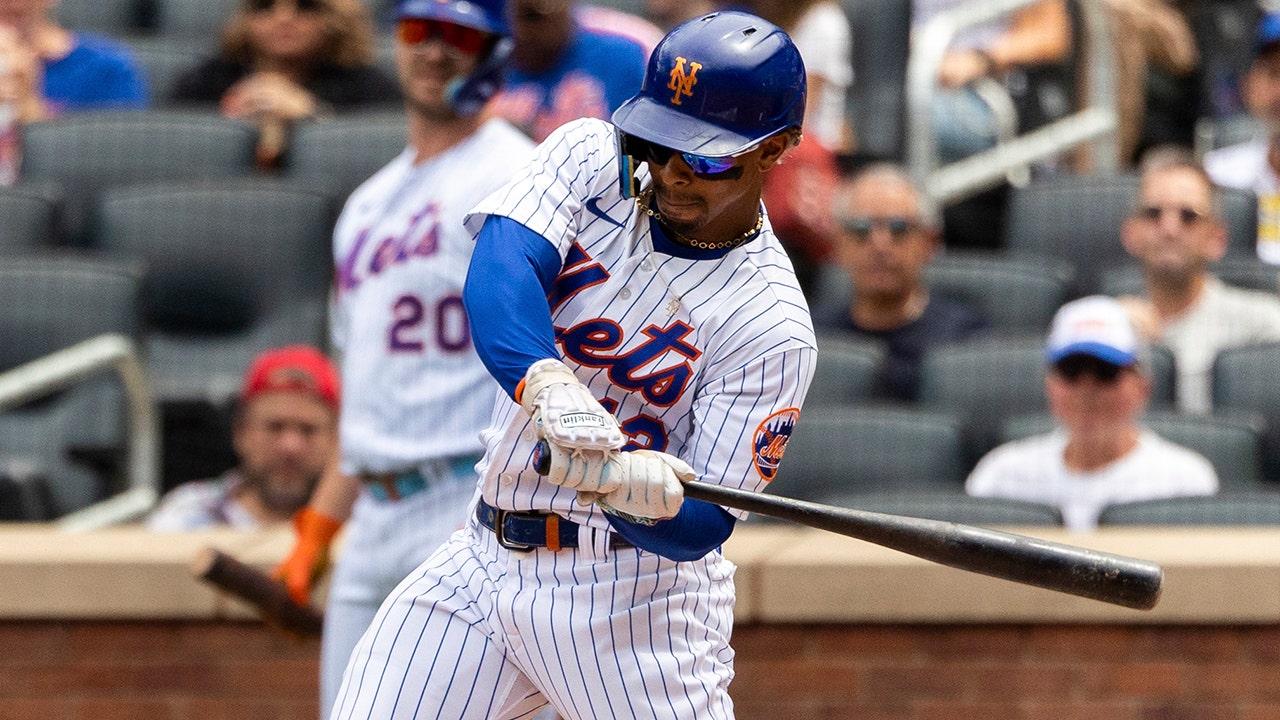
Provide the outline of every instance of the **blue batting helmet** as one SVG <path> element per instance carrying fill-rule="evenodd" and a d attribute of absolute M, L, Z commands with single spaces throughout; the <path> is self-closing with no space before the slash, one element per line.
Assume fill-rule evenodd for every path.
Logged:
<path fill-rule="evenodd" d="M 509 59 L 513 48 L 505 13 L 505 0 L 398 0 L 396 7 L 396 19 L 429 19 L 445 21 L 479 30 L 497 36 L 498 40 L 469 76 L 455 78 L 446 90 L 450 105 L 457 114 L 465 116 L 477 113 L 501 89 L 503 67 Z"/>
<path fill-rule="evenodd" d="M 611 120 L 622 132 L 683 152 L 722 158 L 742 152 L 770 135 L 802 124 L 806 94 L 806 75 L 799 51 L 784 31 L 761 18 L 742 12 L 724 11 L 687 21 L 667 34 L 651 54 L 641 91 L 615 111 Z"/>

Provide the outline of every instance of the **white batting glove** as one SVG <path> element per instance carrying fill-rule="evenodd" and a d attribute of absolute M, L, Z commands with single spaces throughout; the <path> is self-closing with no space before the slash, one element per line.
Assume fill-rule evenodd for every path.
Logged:
<path fill-rule="evenodd" d="M 610 451 L 563 448 L 548 440 L 545 444 L 546 460 L 548 469 L 545 476 L 548 481 L 567 488 L 574 489 L 583 494 L 599 494 L 611 492 L 621 486 L 620 474 L 613 456 L 621 454 Z"/>
<path fill-rule="evenodd" d="M 526 372 L 520 398 L 522 406 L 534 421 L 539 438 L 544 438 L 560 448 L 569 449 L 606 451 L 620 449 L 625 441 L 615 417 L 601 406 L 586 386 L 579 382 L 571 369 L 559 360 L 545 359 L 533 364 Z"/>
<path fill-rule="evenodd" d="M 682 481 L 694 480 L 696 475 L 692 467 L 677 457 L 656 451 L 638 450 L 639 451 L 614 453 L 609 461 L 609 475 L 616 478 L 621 486 L 607 493 L 579 493 L 579 502 L 585 504 L 594 501 L 603 511 L 633 522 L 648 524 L 674 517 L 679 511 L 684 498 Z"/>

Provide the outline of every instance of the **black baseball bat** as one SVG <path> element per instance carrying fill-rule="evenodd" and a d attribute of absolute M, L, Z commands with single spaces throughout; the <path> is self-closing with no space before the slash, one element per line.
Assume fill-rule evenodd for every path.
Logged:
<path fill-rule="evenodd" d="M 970 525 L 844 508 L 692 481 L 683 483 L 685 497 L 770 516 L 866 541 L 950 567 L 1136 609 L 1152 609 L 1159 600 L 1164 575 L 1158 563 Z M 542 440 L 535 456 L 535 469 L 542 475 L 549 469 L 550 451 Z"/>

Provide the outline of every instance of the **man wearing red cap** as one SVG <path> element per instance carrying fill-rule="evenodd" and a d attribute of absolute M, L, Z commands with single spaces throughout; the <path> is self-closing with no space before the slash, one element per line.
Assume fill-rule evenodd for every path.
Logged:
<path fill-rule="evenodd" d="M 223 525 L 244 529 L 285 522 L 307 503 L 326 466 L 336 455 L 340 391 L 338 373 L 326 357 L 314 348 L 298 345 L 270 350 L 257 357 L 246 373 L 233 429 L 233 446 L 240 463 L 216 479 L 185 483 L 167 494 L 147 521 L 148 527 L 158 531 L 188 531 Z"/>

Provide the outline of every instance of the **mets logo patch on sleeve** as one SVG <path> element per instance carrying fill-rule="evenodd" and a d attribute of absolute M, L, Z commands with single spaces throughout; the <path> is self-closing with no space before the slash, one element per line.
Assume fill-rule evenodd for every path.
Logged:
<path fill-rule="evenodd" d="M 755 469 L 767 483 L 774 479 L 795 425 L 800 415 L 800 409 L 792 407 L 777 411 L 768 417 L 756 428 L 753 439 L 753 454 Z"/>

